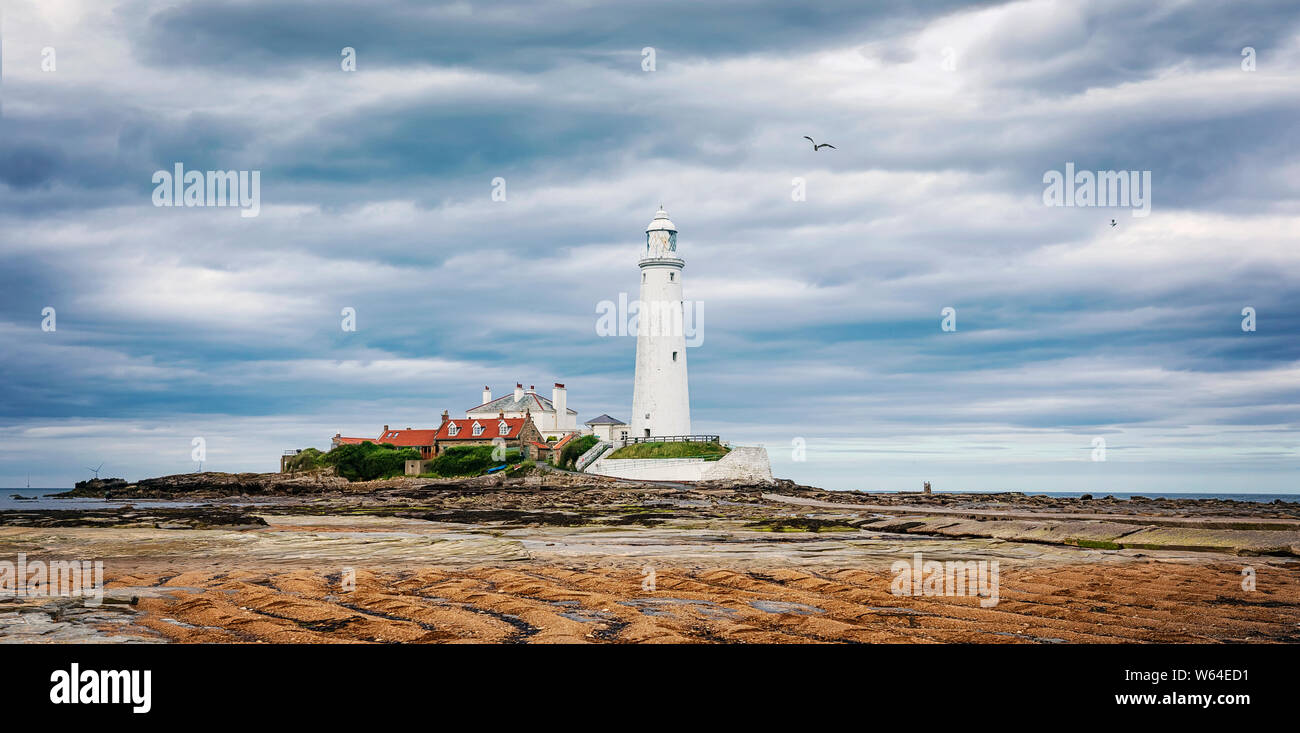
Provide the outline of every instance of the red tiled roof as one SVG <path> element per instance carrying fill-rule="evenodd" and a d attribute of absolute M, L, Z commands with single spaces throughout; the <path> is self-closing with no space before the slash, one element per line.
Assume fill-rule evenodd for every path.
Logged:
<path fill-rule="evenodd" d="M 381 443 L 389 443 L 401 447 L 432 446 L 438 430 L 434 429 L 413 429 L 411 430 L 390 430 L 383 432 L 376 442 Z"/>
<path fill-rule="evenodd" d="M 559 450 L 568 442 L 579 435 L 578 433 L 570 433 L 553 442 L 549 441 L 544 442 L 534 441 L 528 441 L 533 445 L 546 450 Z"/>
<path fill-rule="evenodd" d="M 527 418 L 494 418 L 460 419 L 450 420 L 438 429 L 435 436 L 437 440 L 481 440 L 499 437 L 507 439 L 517 438 L 521 431 Z M 483 432 L 477 436 L 473 435 L 472 425 L 477 421 L 482 426 Z M 508 427 L 508 433 L 504 435 L 500 434 L 498 425 L 503 419 Z M 456 425 L 459 429 L 456 435 L 450 435 L 450 429 L 452 425 Z"/>
<path fill-rule="evenodd" d="M 571 433 L 560 438 L 553 444 L 553 449 L 559 450 L 568 442 L 579 435 L 576 432 L 575 433 Z"/>

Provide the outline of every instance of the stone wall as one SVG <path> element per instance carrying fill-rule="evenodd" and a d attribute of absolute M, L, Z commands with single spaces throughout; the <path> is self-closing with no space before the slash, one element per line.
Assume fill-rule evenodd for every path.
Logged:
<path fill-rule="evenodd" d="M 758 482 L 770 482 L 774 480 L 767 451 L 764 447 L 741 446 L 733 446 L 731 451 L 723 459 L 709 464 L 710 468 L 704 469 L 703 480 L 746 480 Z"/>
<path fill-rule="evenodd" d="M 432 462 L 431 460 L 410 459 L 405 461 L 404 474 L 408 476 L 417 476 L 430 471 L 429 467 Z"/>
<path fill-rule="evenodd" d="M 639 459 L 611 459 L 602 457 L 586 469 L 587 473 L 638 480 L 687 481 L 718 480 L 738 480 L 758 482 L 772 482 L 773 478 L 766 449 L 761 447 L 732 446 L 732 450 L 719 461 L 709 461 L 699 458 Z"/>

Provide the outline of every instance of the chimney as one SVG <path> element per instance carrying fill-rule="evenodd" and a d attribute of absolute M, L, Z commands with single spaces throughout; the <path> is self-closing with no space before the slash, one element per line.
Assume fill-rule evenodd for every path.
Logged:
<path fill-rule="evenodd" d="M 489 387 L 485 386 L 483 389 L 482 398 L 482 404 L 486 404 L 492 400 L 491 392 Z"/>
<path fill-rule="evenodd" d="M 524 393 L 521 383 L 517 383 L 514 392 L 514 398 L 516 402 L 522 401 Z"/>
<path fill-rule="evenodd" d="M 564 384 L 556 382 L 553 387 L 552 401 L 554 409 L 554 424 L 552 430 L 559 431 L 565 430 L 567 411 L 567 391 Z"/>
<path fill-rule="evenodd" d="M 444 409 L 444 410 L 441 416 L 441 424 L 444 425 L 449 421 L 449 415 L 448 411 Z"/>
<path fill-rule="evenodd" d="M 501 409 L 499 412 L 498 418 L 503 420 L 505 418 L 503 409 L 502 411 Z"/>
<path fill-rule="evenodd" d="M 385 433 L 389 431 L 389 427 L 387 424 L 383 426 L 383 432 Z"/>

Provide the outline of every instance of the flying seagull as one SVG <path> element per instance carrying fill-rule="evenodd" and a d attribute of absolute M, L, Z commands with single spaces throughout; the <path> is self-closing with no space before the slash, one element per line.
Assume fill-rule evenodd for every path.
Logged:
<path fill-rule="evenodd" d="M 827 143 L 817 144 L 811 137 L 807 136 L 802 136 L 806 139 L 813 143 L 813 147 L 814 151 L 816 151 L 823 147 L 827 147 L 833 149 L 838 149 L 832 145 Z"/>

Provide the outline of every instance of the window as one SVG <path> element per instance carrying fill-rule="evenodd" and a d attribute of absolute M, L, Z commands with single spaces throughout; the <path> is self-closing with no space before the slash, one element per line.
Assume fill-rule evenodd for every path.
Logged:
<path fill-rule="evenodd" d="M 459 426 L 453 422 L 449 424 L 448 432 L 449 436 L 453 437 L 457 435 L 459 431 Z"/>
<path fill-rule="evenodd" d="M 628 436 L 628 431 L 624 430 L 625 431 L 621 431 L 621 439 L 623 440 L 627 440 Z"/>
<path fill-rule="evenodd" d="M 509 434 L 510 430 L 508 423 L 503 420 L 499 422 L 499 435 L 505 436 Z"/>
<path fill-rule="evenodd" d="M 673 353 L 672 351 L 672 361 L 675 362 L 677 361 L 678 352 L 674 351 Z"/>
<path fill-rule="evenodd" d="M 475 420 L 472 427 L 472 436 L 478 436 L 482 435 L 483 431 L 483 427 Z"/>
<path fill-rule="evenodd" d="M 675 281 L 675 273 L 670 273 L 670 281 Z"/>

